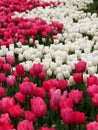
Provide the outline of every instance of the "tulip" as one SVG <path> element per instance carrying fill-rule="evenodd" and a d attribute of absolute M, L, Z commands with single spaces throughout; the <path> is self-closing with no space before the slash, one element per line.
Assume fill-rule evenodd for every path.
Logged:
<path fill-rule="evenodd" d="M 6 77 L 6 82 L 8 86 L 14 86 L 16 83 L 16 77 L 13 75 L 8 75 L 10 76 Z"/>
<path fill-rule="evenodd" d="M 36 115 L 34 116 L 41 117 L 45 116 L 47 111 L 47 107 L 43 99 L 39 97 L 34 97 L 36 98 L 31 99 L 31 111 Z"/>
<path fill-rule="evenodd" d="M 19 123 L 17 127 L 17 130 L 29 130 L 27 129 L 31 130 L 35 130 L 34 129 L 32 122 L 27 120 L 24 120 L 20 122 Z"/>

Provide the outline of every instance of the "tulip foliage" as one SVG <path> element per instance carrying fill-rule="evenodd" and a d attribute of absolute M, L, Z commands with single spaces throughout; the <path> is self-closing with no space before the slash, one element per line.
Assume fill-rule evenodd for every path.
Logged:
<path fill-rule="evenodd" d="M 3 0 L 5 1 L 0 0 L 0 130 L 98 130 L 98 74 L 97 76 L 98 68 L 98 62 L 97 58 L 98 50 L 97 52 L 98 46 L 97 38 L 98 32 L 98 25 L 94 24 L 94 29 L 97 31 L 92 30 L 93 26 L 90 25 L 89 29 L 81 28 L 79 24 L 83 22 L 84 23 L 81 19 L 87 16 L 86 20 L 89 19 L 93 22 L 93 19 L 97 19 L 95 13 L 93 16 L 89 13 L 83 13 L 80 18 L 81 8 L 77 0 L 73 1 L 69 0 L 69 4 L 66 0 L 61 1 L 55 0 L 51 1 L 43 0 Z M 85 9 L 92 1 L 88 2 L 85 0 L 84 3 L 79 2 L 81 6 Z M 72 25 L 78 27 L 74 29 L 70 28 Z M 69 5 L 71 5 L 73 9 L 69 11 Z M 89 36 L 93 36 L 93 43 L 89 37 Z M 42 19 L 43 13 L 42 13 L 44 9 L 45 14 Z M 72 11 L 73 12 L 78 15 L 71 15 Z M 58 14 L 58 10 L 64 13 Z M 61 19 L 64 14 L 64 17 L 61 22 L 60 18 Z M 31 13 L 35 10 L 36 14 Z M 41 12 L 37 14 L 37 10 Z M 83 34 L 87 31 L 87 35 Z M 49 13 L 51 18 L 48 18 Z M 43 19 L 47 17 L 48 20 Z M 65 7 L 67 8 L 65 12 Z M 87 43 L 82 43 L 85 41 Z M 66 22 L 63 21 L 66 19 Z M 67 24 L 69 25 L 67 28 Z M 47 11 L 52 10 L 49 12 Z"/>

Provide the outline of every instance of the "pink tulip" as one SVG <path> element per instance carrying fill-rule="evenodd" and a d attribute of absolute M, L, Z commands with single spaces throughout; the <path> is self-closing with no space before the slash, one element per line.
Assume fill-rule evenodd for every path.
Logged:
<path fill-rule="evenodd" d="M 61 118 L 65 124 L 69 124 L 73 123 L 74 119 L 74 113 L 72 109 L 70 108 L 65 108 L 67 109 L 62 108 L 60 111 L 60 114 Z"/>
<path fill-rule="evenodd" d="M 89 123 L 86 125 L 86 130 L 98 130 L 98 122 L 94 121 Z"/>
<path fill-rule="evenodd" d="M 24 120 L 20 122 L 19 121 L 17 128 L 17 130 L 34 130 L 34 128 L 32 122 L 33 121 Z"/>
<path fill-rule="evenodd" d="M 15 95 L 16 100 L 20 103 L 22 103 L 26 101 L 26 96 L 20 92 L 17 92 Z"/>
<path fill-rule="evenodd" d="M 10 76 L 6 77 L 6 82 L 8 86 L 14 86 L 16 83 L 16 77 L 13 75 L 8 75 Z"/>
<path fill-rule="evenodd" d="M 81 102 L 83 98 L 83 92 L 78 90 L 79 89 L 75 90 L 71 90 L 69 94 L 68 94 L 70 99 L 71 97 L 72 99 L 75 105 L 76 104 L 77 104 Z"/>
<path fill-rule="evenodd" d="M 98 93 L 98 85 L 94 84 L 93 84 L 89 86 L 88 85 L 87 91 L 88 95 L 92 98 L 94 95 L 94 94 Z"/>
<path fill-rule="evenodd" d="M 7 55 L 6 58 L 6 62 L 12 65 L 15 63 L 15 59 L 14 55 Z"/>
<path fill-rule="evenodd" d="M 4 113 L 8 113 L 9 112 L 9 108 L 14 105 L 15 105 L 15 101 L 13 97 L 4 97 L 4 99 L 3 97 L 1 101 L 0 99 L 0 110 Z"/>
<path fill-rule="evenodd" d="M 50 96 L 50 108 L 53 110 L 57 110 L 59 106 L 59 102 L 61 97 L 61 90 L 59 89 L 55 90 L 55 91 L 51 89 L 50 92 L 51 93 Z"/>
<path fill-rule="evenodd" d="M 98 107 L 98 93 L 94 94 L 94 95 L 92 99 L 91 99 L 94 106 L 97 107 Z"/>
<path fill-rule="evenodd" d="M 32 82 L 23 82 L 23 83 L 19 85 L 20 91 L 22 94 L 27 95 L 31 95 L 35 94 L 36 88 L 36 84 L 35 84 Z"/>
<path fill-rule="evenodd" d="M 47 109 L 46 103 L 45 103 L 43 99 L 39 97 L 34 97 L 36 98 L 31 99 L 31 110 L 37 117 L 41 117 L 46 115 Z"/>

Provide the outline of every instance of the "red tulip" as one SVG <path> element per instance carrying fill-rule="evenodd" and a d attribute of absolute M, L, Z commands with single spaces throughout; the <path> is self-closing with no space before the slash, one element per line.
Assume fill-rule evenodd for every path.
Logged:
<path fill-rule="evenodd" d="M 38 64 L 34 64 L 31 68 L 30 71 L 30 75 L 33 76 L 37 76 L 41 73 L 43 69 L 43 64 L 42 66 L 39 62 Z"/>
<path fill-rule="evenodd" d="M 0 98 L 3 98 L 6 94 L 6 92 L 5 87 L 4 89 L 1 85 L 0 87 Z"/>
<path fill-rule="evenodd" d="M 0 73 L 0 83 L 4 82 L 6 79 L 6 77 L 4 73 Z"/>
<path fill-rule="evenodd" d="M 26 96 L 20 92 L 17 92 L 15 95 L 16 100 L 20 103 L 22 103 L 26 101 Z"/>
<path fill-rule="evenodd" d="M 60 108 L 66 108 L 64 109 L 69 108 L 73 108 L 74 106 L 74 104 L 72 98 L 62 98 L 59 103 Z"/>
<path fill-rule="evenodd" d="M 92 77 L 87 77 L 87 86 L 90 86 L 94 84 L 98 85 L 98 78 L 95 76 L 90 76 Z"/>
<path fill-rule="evenodd" d="M 58 88 L 62 90 L 65 90 L 67 88 L 68 82 L 67 80 L 59 80 L 58 83 Z"/>
<path fill-rule="evenodd" d="M 74 123 L 77 124 L 85 124 L 86 120 L 86 118 L 85 113 L 77 111 L 75 111 L 74 114 Z"/>
<path fill-rule="evenodd" d="M 42 87 L 37 87 L 36 90 L 35 95 L 44 99 L 46 96 L 46 92 L 44 88 Z"/>
<path fill-rule="evenodd" d="M 6 72 L 10 72 L 11 70 L 11 66 L 8 62 L 7 64 L 3 64 L 3 70 Z"/>
<path fill-rule="evenodd" d="M 81 73 L 85 72 L 86 71 L 86 67 L 87 63 L 84 61 L 79 61 L 79 62 L 75 64 L 75 66 L 76 72 Z"/>
<path fill-rule="evenodd" d="M 77 83 L 84 81 L 83 80 L 83 75 L 80 73 L 74 73 L 73 76 L 74 81 Z"/>
<path fill-rule="evenodd" d="M 17 75 L 24 76 L 25 75 L 25 71 L 23 65 L 19 64 L 20 65 L 16 65 L 16 72 L 19 74 Z"/>
<path fill-rule="evenodd" d="M 11 117 L 16 118 L 20 118 L 22 116 L 23 112 L 23 108 L 22 107 L 21 109 L 19 104 L 18 104 L 11 106 L 9 109 L 9 115 L 10 113 Z"/>
<path fill-rule="evenodd" d="M 36 118 L 35 114 L 31 111 L 26 111 L 24 112 L 25 120 L 27 120 L 35 122 Z"/>

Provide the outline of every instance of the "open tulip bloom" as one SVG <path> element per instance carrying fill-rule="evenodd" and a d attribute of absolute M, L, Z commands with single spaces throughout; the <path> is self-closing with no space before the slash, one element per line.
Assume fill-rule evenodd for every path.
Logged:
<path fill-rule="evenodd" d="M 98 20 L 97 13 L 92 13 L 88 11 L 91 6 L 93 7 L 93 0 L 81 0 L 83 1 L 75 0 L 20 0 L 3 0 L 5 1 L 0 0 L 0 130 L 98 130 Z"/>

